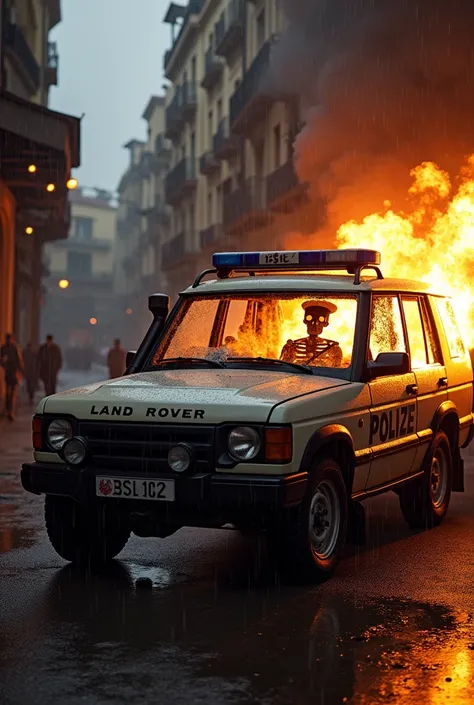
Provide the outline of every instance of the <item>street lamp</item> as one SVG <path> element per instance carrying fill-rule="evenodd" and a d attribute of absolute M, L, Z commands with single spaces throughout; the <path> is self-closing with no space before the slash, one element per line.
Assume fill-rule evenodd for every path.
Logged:
<path fill-rule="evenodd" d="M 70 283 L 67 279 L 61 279 L 58 283 L 58 287 L 64 290 L 65 289 L 66 289 L 69 287 Z"/>

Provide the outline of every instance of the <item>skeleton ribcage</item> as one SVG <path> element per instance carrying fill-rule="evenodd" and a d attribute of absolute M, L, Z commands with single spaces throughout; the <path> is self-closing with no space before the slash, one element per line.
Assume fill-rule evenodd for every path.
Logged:
<path fill-rule="evenodd" d="M 319 338 L 314 339 L 310 338 L 303 338 L 293 341 L 288 341 L 282 350 L 281 359 L 286 361 L 304 363 L 314 358 L 316 359 L 323 357 L 326 353 L 337 345 L 335 341 Z"/>

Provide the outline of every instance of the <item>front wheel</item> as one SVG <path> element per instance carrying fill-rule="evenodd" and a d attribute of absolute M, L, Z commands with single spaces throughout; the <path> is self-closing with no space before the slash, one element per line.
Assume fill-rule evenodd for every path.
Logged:
<path fill-rule="evenodd" d="M 303 501 L 297 508 L 289 510 L 273 537 L 277 539 L 277 554 L 284 572 L 290 579 L 300 581 L 322 582 L 330 577 L 340 558 L 346 541 L 348 514 L 348 505 L 347 490 L 339 464 L 331 457 L 319 459 L 310 475 L 307 492 Z"/>
<path fill-rule="evenodd" d="M 89 510 L 68 497 L 47 495 L 45 499 L 45 519 L 48 536 L 51 543 L 56 552 L 64 559 L 76 563 L 90 565 L 98 565 L 105 564 L 116 556 L 125 546 L 130 535 L 130 529 L 110 507 L 103 506 Z"/>
<path fill-rule="evenodd" d="M 426 462 L 425 469 L 423 476 L 402 488 L 399 498 L 402 513 L 410 528 L 431 528 L 440 524 L 447 512 L 451 496 L 452 478 L 452 454 L 449 440 L 444 432 L 438 431 L 434 437 Z"/>

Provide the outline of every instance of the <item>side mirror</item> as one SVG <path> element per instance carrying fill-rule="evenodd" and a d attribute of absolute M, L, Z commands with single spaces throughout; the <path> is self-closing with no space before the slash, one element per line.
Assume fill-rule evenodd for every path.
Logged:
<path fill-rule="evenodd" d="M 384 353 L 379 353 L 375 361 L 370 361 L 367 363 L 368 379 L 375 379 L 383 376 L 400 375 L 408 373 L 410 369 L 409 357 L 407 353 L 401 352 L 388 352 Z"/>
<path fill-rule="evenodd" d="M 136 351 L 128 351 L 126 354 L 126 368 L 128 368 L 132 362 L 136 354 Z"/>

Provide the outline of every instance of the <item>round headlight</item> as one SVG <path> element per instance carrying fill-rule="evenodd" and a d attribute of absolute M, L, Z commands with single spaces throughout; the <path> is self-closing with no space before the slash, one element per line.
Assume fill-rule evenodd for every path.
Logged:
<path fill-rule="evenodd" d="M 235 428 L 229 433 L 228 440 L 229 453 L 237 460 L 251 460 L 258 454 L 261 444 L 260 437 L 257 431 L 250 427 L 245 427 L 244 426 Z"/>
<path fill-rule="evenodd" d="M 73 431 L 71 423 L 65 419 L 58 419 L 51 422 L 48 427 L 47 436 L 48 443 L 51 448 L 55 450 L 60 450 L 66 441 L 72 437 Z"/>
<path fill-rule="evenodd" d="M 191 451 L 183 445 L 176 445 L 169 450 L 168 457 L 168 464 L 173 471 L 178 473 L 185 472 L 190 467 L 192 460 Z"/>
<path fill-rule="evenodd" d="M 72 438 L 64 443 L 62 450 L 62 455 L 67 462 L 72 465 L 78 465 L 82 463 L 86 457 L 87 449 L 84 441 L 80 438 Z"/>

